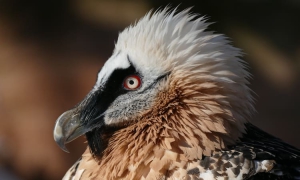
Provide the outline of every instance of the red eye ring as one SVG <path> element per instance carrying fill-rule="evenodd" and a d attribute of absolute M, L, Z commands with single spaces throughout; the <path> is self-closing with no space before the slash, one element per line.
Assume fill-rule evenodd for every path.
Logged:
<path fill-rule="evenodd" d="M 131 76 L 127 76 L 124 80 L 123 85 L 126 90 L 134 90 L 138 89 L 141 85 L 141 78 L 137 75 L 129 75 Z"/>

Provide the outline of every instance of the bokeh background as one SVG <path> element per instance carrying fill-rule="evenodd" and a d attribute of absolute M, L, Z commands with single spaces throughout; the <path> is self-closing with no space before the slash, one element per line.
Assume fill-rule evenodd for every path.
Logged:
<path fill-rule="evenodd" d="M 217 22 L 209 27 L 212 31 L 225 34 L 230 37 L 234 45 L 244 50 L 245 54 L 244 58 L 249 64 L 253 77 L 250 86 L 257 95 L 256 107 L 258 112 L 251 121 L 262 129 L 278 137 L 295 146 L 300 148 L 300 53 L 300 0 L 193 0 L 177 1 L 155 0 L 53 0 L 0 0 L 0 180 L 49 180 L 60 179 L 67 170 L 80 156 L 86 146 L 84 138 L 79 139 L 67 145 L 71 153 L 65 153 L 58 148 L 53 139 L 52 133 L 55 121 L 62 112 L 71 108 L 87 94 L 95 82 L 97 73 L 105 61 L 111 54 L 119 31 L 142 16 L 149 10 L 170 4 L 174 7 L 180 4 L 179 9 L 193 6 L 193 11 L 208 16 L 210 21 Z"/>

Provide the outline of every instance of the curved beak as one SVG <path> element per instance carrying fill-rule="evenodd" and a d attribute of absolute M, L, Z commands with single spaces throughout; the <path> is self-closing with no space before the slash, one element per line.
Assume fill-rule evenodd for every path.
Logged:
<path fill-rule="evenodd" d="M 53 134 L 54 135 L 54 139 L 59 146 L 63 151 L 68 152 L 67 148 L 66 148 L 65 144 L 70 142 L 89 131 L 88 130 L 88 129 L 82 126 L 79 116 L 79 113 L 75 113 L 76 109 L 72 109 L 63 113 L 57 120 L 55 124 L 55 126 Z"/>

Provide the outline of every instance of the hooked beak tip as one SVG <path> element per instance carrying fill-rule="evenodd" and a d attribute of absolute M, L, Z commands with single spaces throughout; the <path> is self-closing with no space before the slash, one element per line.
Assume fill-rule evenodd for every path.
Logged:
<path fill-rule="evenodd" d="M 79 114 L 75 114 L 74 116 L 74 110 L 70 110 L 65 112 L 57 119 L 53 133 L 54 137 L 54 139 L 58 145 L 63 151 L 68 152 L 69 152 L 67 149 L 65 144 L 66 144 L 81 136 L 87 132 L 89 130 L 88 129 L 82 126 L 78 115 Z"/>
<path fill-rule="evenodd" d="M 58 139 L 60 140 L 55 140 L 59 147 L 64 151 L 68 153 L 69 153 L 69 150 L 66 148 L 65 141 L 64 139 Z"/>
<path fill-rule="evenodd" d="M 54 139 L 55 141 L 62 150 L 69 153 L 69 152 L 66 147 L 65 145 L 66 141 L 65 137 L 63 136 L 63 132 L 61 126 L 57 126 L 57 123 L 54 130 Z"/>

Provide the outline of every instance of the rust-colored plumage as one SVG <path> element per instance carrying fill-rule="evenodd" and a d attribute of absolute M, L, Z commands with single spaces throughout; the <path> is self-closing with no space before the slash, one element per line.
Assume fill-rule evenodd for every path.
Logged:
<path fill-rule="evenodd" d="M 281 141 L 261 132 L 248 122 L 254 110 L 251 92 L 247 86 L 249 74 L 239 58 L 240 54 L 239 50 L 231 46 L 224 36 L 204 31 L 207 26 L 203 19 L 188 14 L 188 10 L 177 13 L 167 9 L 155 12 L 151 17 L 149 13 L 135 25 L 126 29 L 120 34 L 114 53 L 101 70 L 94 88 L 79 105 L 61 115 L 57 121 L 54 132 L 54 138 L 64 150 L 64 144 L 83 134 L 86 135 L 89 146 L 78 162 L 69 170 L 64 179 L 105 179 L 109 180 L 168 179 L 246 179 L 261 175 L 265 177 L 276 176 L 281 173 L 290 177 L 289 171 L 283 171 L 278 164 L 288 161 L 299 166 L 299 151 L 289 146 L 287 153 L 295 154 L 286 159 L 275 161 L 283 153 L 264 146 L 266 144 L 273 146 L 272 141 L 278 141 L 275 146 L 281 146 Z M 264 141 L 263 145 L 251 142 L 260 138 Z"/>
<path fill-rule="evenodd" d="M 230 111 L 231 107 L 229 107 L 225 92 L 216 85 L 200 79 L 195 79 L 187 72 L 184 74 L 171 74 L 168 80 L 160 83 L 168 83 L 170 87 L 161 91 L 157 97 L 152 109 L 147 111 L 143 114 L 135 119 L 132 124 L 116 132 L 109 138 L 107 148 L 96 162 L 88 149 L 83 156 L 82 162 L 79 166 L 79 169 L 84 169 L 83 177 L 111 179 L 142 179 L 142 177 L 148 179 L 159 179 L 159 177 L 174 176 L 181 178 L 186 176 L 188 168 L 191 164 L 199 162 L 203 155 L 208 157 L 215 151 L 219 151 L 232 144 L 241 136 L 244 129 L 243 124 L 238 127 Z M 200 107 L 199 101 L 203 105 Z"/>

